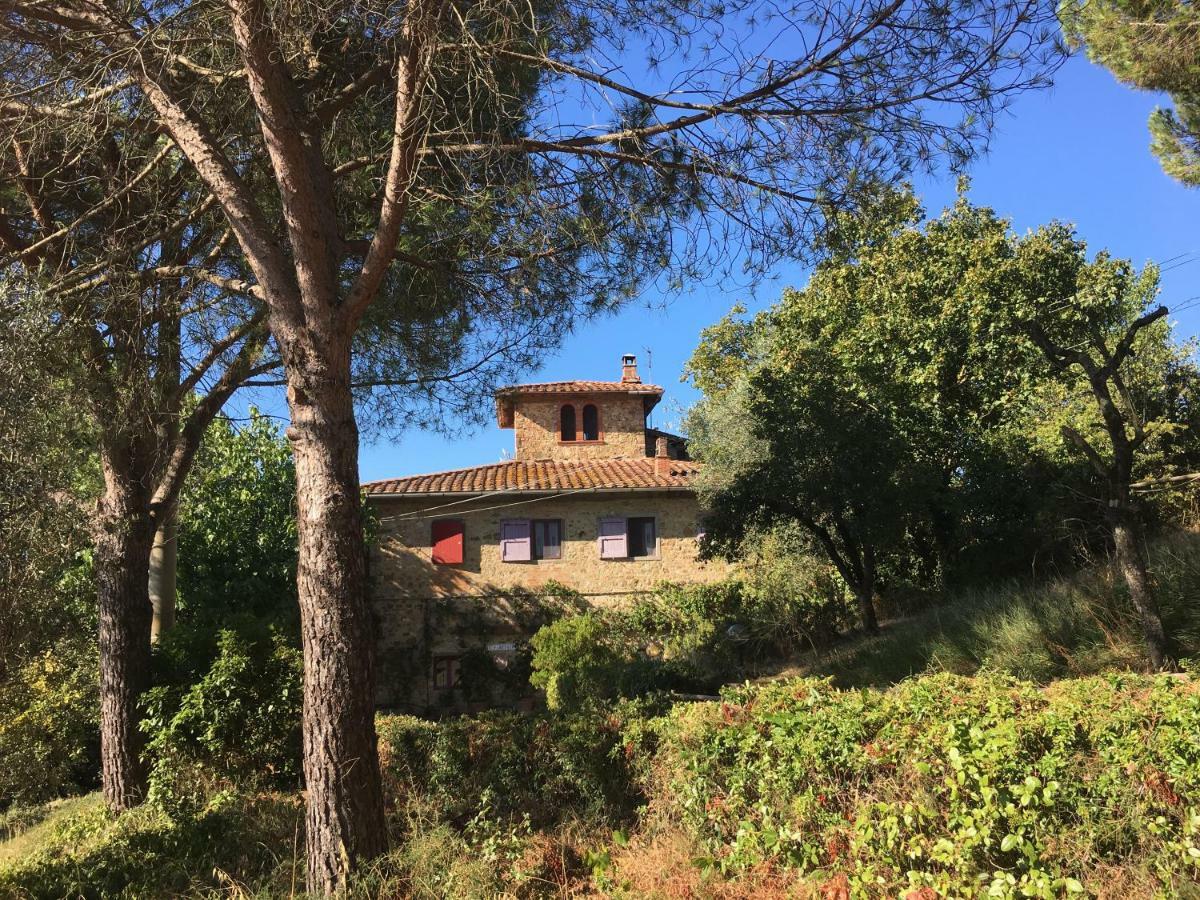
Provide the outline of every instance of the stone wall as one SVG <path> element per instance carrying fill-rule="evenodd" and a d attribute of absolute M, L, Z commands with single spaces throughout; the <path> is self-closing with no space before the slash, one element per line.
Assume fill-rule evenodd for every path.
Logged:
<path fill-rule="evenodd" d="M 440 656 L 455 656 L 467 648 L 487 649 L 503 667 L 510 662 L 514 651 L 539 625 L 537 610 L 520 605 L 522 591 L 536 597 L 551 580 L 580 592 L 588 604 L 601 606 L 628 601 L 663 581 L 708 582 L 721 580 L 730 573 L 727 564 L 696 559 L 700 511 L 694 494 L 646 491 L 552 497 L 496 509 L 506 501 L 493 496 L 464 503 L 445 497 L 396 496 L 370 499 L 379 526 L 370 559 L 371 599 L 377 628 L 379 705 L 424 713 L 450 701 L 434 690 L 430 681 L 432 660 Z M 562 558 L 525 562 L 501 562 L 499 536 L 502 518 L 559 519 L 563 522 Z M 598 521 L 606 516 L 654 516 L 657 520 L 658 556 L 651 559 L 602 560 L 598 553 Z M 460 519 L 465 525 L 464 562 L 459 566 L 432 563 L 431 522 L 439 517 Z M 509 495 L 507 502 L 519 501 L 519 495 Z"/>
<path fill-rule="evenodd" d="M 645 456 L 645 397 L 637 395 L 600 393 L 595 395 L 576 395 L 543 399 L 521 398 L 515 403 L 514 420 L 517 459 L 548 459 L 571 460 Z M 577 434 L 582 435 L 582 411 L 585 404 L 592 403 L 599 409 L 601 440 L 596 442 L 562 442 L 559 438 L 559 419 L 561 406 L 568 401 L 576 407 Z"/>
<path fill-rule="evenodd" d="M 649 590 L 660 581 L 718 581 L 727 571 L 722 564 L 697 560 L 700 509 L 694 494 L 686 492 L 631 491 L 558 496 L 506 507 L 520 495 L 497 495 L 444 507 L 452 498 L 413 496 L 375 497 L 370 500 L 380 527 L 371 562 L 374 597 L 416 596 L 421 597 L 474 596 L 516 587 L 537 590 L 549 580 L 557 581 L 601 602 L 608 598 Z M 523 562 L 501 562 L 499 538 L 501 520 L 514 518 L 563 520 L 563 558 Z M 600 559 L 598 547 L 598 521 L 607 516 L 656 516 L 660 553 L 654 559 Z M 431 521 L 438 518 L 460 519 L 465 523 L 464 562 L 460 565 L 436 565 L 432 562 Z"/>

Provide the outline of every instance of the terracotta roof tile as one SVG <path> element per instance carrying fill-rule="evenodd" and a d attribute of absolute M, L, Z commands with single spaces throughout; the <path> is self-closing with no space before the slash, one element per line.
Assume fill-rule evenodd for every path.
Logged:
<path fill-rule="evenodd" d="M 701 467 L 698 463 L 672 459 L 665 474 L 656 473 L 654 458 L 611 458 L 581 461 L 535 460 L 515 460 L 463 469 L 370 482 L 363 485 L 370 495 L 442 493 L 478 493 L 496 491 L 523 492 L 559 491 L 595 489 L 640 489 L 689 488 Z"/>
<path fill-rule="evenodd" d="M 496 392 L 496 396 L 545 393 L 555 394 L 562 393 L 601 393 L 605 392 L 662 395 L 665 389 L 661 386 L 639 382 L 573 380 L 563 381 L 512 385 L 499 388 Z"/>

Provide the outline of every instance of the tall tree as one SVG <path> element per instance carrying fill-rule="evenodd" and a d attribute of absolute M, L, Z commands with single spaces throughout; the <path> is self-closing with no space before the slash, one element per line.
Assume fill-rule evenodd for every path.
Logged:
<path fill-rule="evenodd" d="M 154 533 L 170 514 L 205 426 L 247 376 L 259 369 L 267 338 L 261 315 L 241 297 L 192 274 L 197 261 L 219 253 L 219 232 L 174 170 L 159 165 L 169 147 L 152 134 L 105 141 L 107 125 L 86 122 L 67 133 L 50 132 L 10 118 L 6 152 L 0 156 L 4 210 L 0 238 L 12 264 L 6 303 L 11 313 L 42 323 L 24 349 L 30 369 L 67 381 L 88 417 L 102 475 L 100 495 L 91 523 L 99 617 L 102 784 L 107 805 L 119 811 L 140 800 L 145 783 L 137 705 L 149 682 L 152 609 L 149 596 L 149 563 Z"/>
<path fill-rule="evenodd" d="M 1150 118 L 1151 148 L 1168 174 L 1189 186 L 1200 186 L 1200 62 L 1200 9 L 1187 0 L 1067 0 L 1059 6 L 1059 14 L 1066 37 L 1075 47 L 1085 47 L 1088 57 L 1109 69 L 1119 80 L 1139 89 L 1169 93 L 1175 108 L 1156 108 Z"/>
<path fill-rule="evenodd" d="M 1130 493 L 1131 478 L 1158 476 L 1191 458 L 1186 432 L 1193 415 L 1191 348 L 1175 346 L 1154 304 L 1157 277 L 1102 254 L 1092 262 L 1070 229 L 1055 224 L 1019 237 L 990 209 L 972 206 L 964 197 L 937 218 L 926 222 L 909 194 L 885 191 L 869 216 L 837 216 L 824 240 L 829 256 L 817 266 L 804 290 L 787 290 L 779 304 L 748 322 L 732 316 L 706 331 L 686 371 L 705 395 L 688 419 L 691 449 L 707 464 L 702 486 L 714 513 L 708 532 L 712 549 L 737 556 L 742 539 L 758 525 L 786 519 L 804 526 L 858 596 L 864 622 L 870 622 L 865 599 L 884 571 L 918 574 L 923 587 L 932 586 L 923 565 L 925 536 L 932 536 L 943 572 L 954 571 L 957 556 L 968 549 L 992 562 L 1011 557 L 1008 534 L 1035 531 L 1039 519 L 1059 522 L 1088 505 L 1064 498 L 1089 492 L 1087 469 L 1074 461 L 1080 452 L 1100 482 L 1100 502 L 1157 668 L 1167 656 L 1140 545 L 1143 525 Z"/>
<path fill-rule="evenodd" d="M 1142 453 L 1172 430 L 1171 413 L 1156 400 L 1170 389 L 1163 376 L 1163 365 L 1152 354 L 1169 333 L 1166 325 L 1167 307 L 1158 304 L 1158 271 L 1150 265 L 1138 273 L 1127 260 L 1114 259 L 1103 252 L 1089 263 L 1085 245 L 1063 226 L 1051 226 L 1032 236 L 1022 248 L 1024 258 L 1057 259 L 1051 282 L 1035 281 L 1013 296 L 1011 304 L 1017 326 L 1044 355 L 1053 373 L 1078 391 L 1086 391 L 1093 404 L 1093 416 L 1061 425 L 1062 438 L 1088 461 L 1098 480 L 1105 521 L 1111 530 L 1115 558 L 1139 618 L 1151 667 L 1157 671 L 1174 667 L 1169 637 L 1165 632 L 1143 548 L 1145 536 L 1144 522 L 1131 491 Z M 1137 354 L 1149 350 L 1149 366 L 1140 365 Z"/>
<path fill-rule="evenodd" d="M 73 0 L 0 0 L 0 33 L 5 43 L 3 109 L 47 123 L 114 114 L 106 98 L 118 93 L 124 129 L 165 136 L 226 222 L 250 294 L 262 299 L 285 372 L 298 486 L 299 538 L 298 580 L 306 670 L 304 716 L 309 884 L 314 892 L 339 890 L 355 865 L 384 848 L 383 810 L 374 734 L 372 646 L 366 605 L 353 398 L 355 335 L 379 305 L 404 313 L 433 295 L 465 326 L 476 316 L 514 316 L 549 341 L 570 327 L 572 316 L 612 308 L 664 270 L 677 282 L 722 256 L 761 270 L 780 255 L 800 251 L 822 225 L 824 208 L 853 205 L 859 187 L 946 159 L 961 165 L 982 145 L 997 113 L 1018 90 L 1043 83 L 1058 59 L 1045 7 L 1034 0 L 934 3 L 893 0 L 655 4 L 586 0 L 521 4 L 509 0 L 315 3 L 230 0 L 223 4 Z M 631 64 L 627 51 L 640 46 L 659 68 Z"/>
<path fill-rule="evenodd" d="M 869 214 L 835 214 L 821 242 L 827 254 L 803 289 L 786 291 L 779 304 L 750 323 L 730 319 L 706 331 L 686 371 L 706 396 L 689 429 L 698 454 L 712 454 L 704 435 L 736 442 L 736 431 L 702 427 L 709 408 L 725 386 L 742 376 L 750 377 L 747 394 L 766 434 L 784 434 L 778 423 L 807 422 L 807 434 L 784 454 L 782 445 L 763 458 L 783 467 L 818 465 L 818 473 L 799 488 L 827 516 L 848 505 L 873 512 L 874 533 L 888 538 L 873 556 L 930 590 L 966 574 L 959 558 L 968 550 L 977 557 L 999 532 L 1016 531 L 989 485 L 1008 468 L 1028 475 L 1022 399 L 1034 378 L 1035 351 L 1011 339 L 1001 314 L 1014 252 L 1008 222 L 962 198 L 936 219 L 927 220 L 910 192 L 887 190 L 874 197 Z M 791 380 L 791 401 L 775 409 L 766 385 Z M 859 422 L 870 423 L 862 440 L 849 437 Z M 757 341 L 758 357 L 746 368 L 746 351 Z M 898 558 L 896 544 L 917 557 Z M 850 467 L 834 480 L 832 465 Z M 851 476 L 857 470 L 873 472 L 869 479 Z"/>

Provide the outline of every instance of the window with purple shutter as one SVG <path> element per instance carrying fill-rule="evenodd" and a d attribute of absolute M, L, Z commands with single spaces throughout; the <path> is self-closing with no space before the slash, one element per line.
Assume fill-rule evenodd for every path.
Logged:
<path fill-rule="evenodd" d="M 601 519 L 599 525 L 599 550 L 601 559 L 618 559 L 627 557 L 626 519 L 613 517 Z"/>
<path fill-rule="evenodd" d="M 531 561 L 532 557 L 531 548 L 531 524 L 529 520 L 506 520 L 501 522 L 501 559 L 505 562 Z"/>
<path fill-rule="evenodd" d="M 658 553 L 656 530 L 656 522 L 654 517 L 631 517 L 626 520 L 627 529 L 627 553 L 632 558 L 656 557 Z"/>
<path fill-rule="evenodd" d="M 562 555 L 561 539 L 562 531 L 562 521 L 555 519 L 532 521 L 533 543 L 533 555 L 535 559 L 560 559 Z"/>

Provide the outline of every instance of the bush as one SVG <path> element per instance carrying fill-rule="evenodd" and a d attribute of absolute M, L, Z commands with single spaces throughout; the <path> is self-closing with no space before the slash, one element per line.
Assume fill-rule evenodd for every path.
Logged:
<path fill-rule="evenodd" d="M 88 634 L 78 638 L 63 638 L 49 649 L 27 661 L 24 666 L 4 681 L 0 697 L 0 811 L 10 804 L 35 804 L 94 785 L 99 767 L 99 712 L 97 651 Z"/>
<path fill-rule="evenodd" d="M 1197 685 L 1170 677 L 1111 676 L 1060 682 L 1047 690 L 997 674 L 968 679 L 946 674 L 917 678 L 887 691 L 838 691 L 826 681 L 797 680 L 731 689 L 720 702 L 675 709 L 664 725 L 651 790 L 658 816 L 679 826 L 699 844 L 712 867 L 737 873 L 765 864 L 807 871 L 820 880 L 840 880 L 854 894 L 891 896 L 928 889 L 940 896 L 1054 896 L 1111 891 L 1110 896 L 1173 894 L 1200 886 L 1200 695 Z"/>
<path fill-rule="evenodd" d="M 255 638 L 227 629 L 218 633 L 215 660 L 193 683 L 159 685 L 147 693 L 142 728 L 149 736 L 146 753 L 151 761 L 151 798 L 170 810 L 201 805 L 215 787 L 229 785 L 265 787 L 293 786 L 299 777 L 302 682 L 302 654 L 273 631 Z"/>
<path fill-rule="evenodd" d="M 745 574 L 740 583 L 741 592 L 739 613 L 758 654 L 786 656 L 799 650 L 826 643 L 837 633 L 856 625 L 858 618 L 844 583 L 828 563 L 816 557 L 807 549 L 810 543 L 799 526 L 781 525 L 764 533 L 757 533 L 747 542 L 746 557 L 741 564 Z"/>
<path fill-rule="evenodd" d="M 378 720 L 381 760 L 389 795 L 395 798 L 396 813 L 418 807 L 425 821 L 462 828 L 485 820 L 504 826 L 521 821 L 534 828 L 545 828 L 572 819 L 618 821 L 628 817 L 639 799 L 631 777 L 631 758 L 625 751 L 623 729 L 642 712 L 636 705 L 627 705 L 569 715 L 524 715 L 508 712 L 495 712 L 434 722 L 401 715 L 380 716 Z"/>
<path fill-rule="evenodd" d="M 574 709 L 591 702 L 642 692 L 656 684 L 654 662 L 644 655 L 644 649 L 624 639 L 621 615 L 597 610 L 562 619 L 541 628 L 530 640 L 532 653 L 530 683 L 545 693 L 547 704 L 551 709 Z"/>
<path fill-rule="evenodd" d="M 622 608 L 591 611 L 560 619 L 543 627 L 532 637 L 531 684 L 544 691 L 550 708 L 574 709 L 595 701 L 643 696 L 657 691 L 713 692 L 723 683 L 740 679 L 767 660 L 797 653 L 818 640 L 825 641 L 843 621 L 840 588 L 812 570 L 789 590 L 786 575 L 797 576 L 794 561 L 786 567 L 768 566 L 747 578 L 708 585 L 661 584 L 654 593 Z"/>

